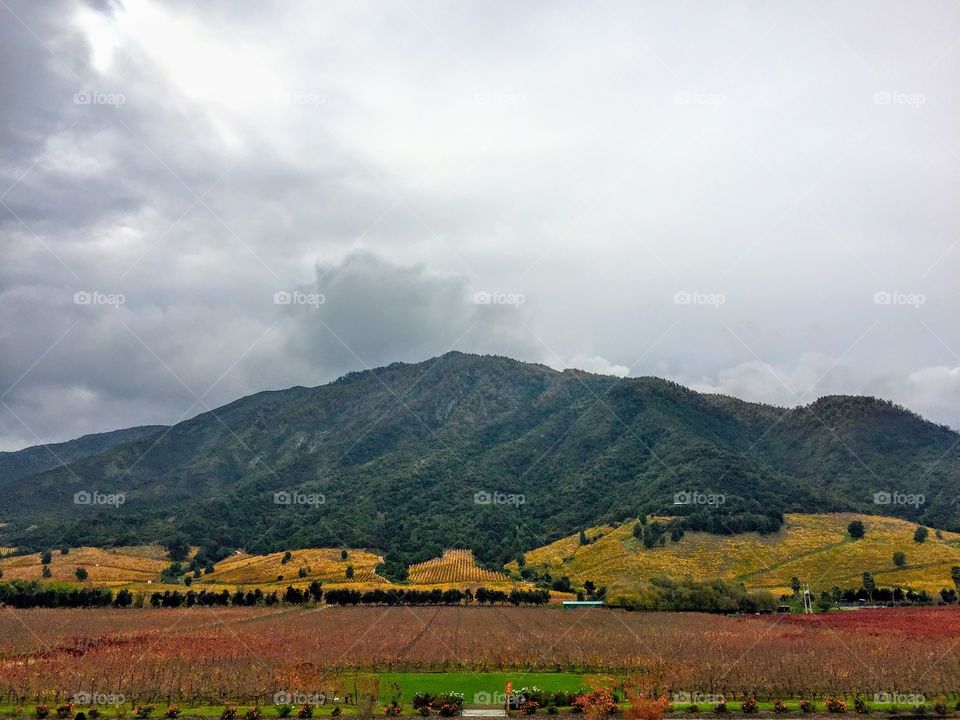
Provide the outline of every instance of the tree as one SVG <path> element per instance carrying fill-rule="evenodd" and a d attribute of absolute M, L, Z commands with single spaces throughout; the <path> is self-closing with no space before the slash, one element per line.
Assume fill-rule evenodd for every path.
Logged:
<path fill-rule="evenodd" d="M 292 552 L 288 550 L 283 555 L 281 560 L 281 564 L 285 564 L 289 562 L 292 558 Z"/>
<path fill-rule="evenodd" d="M 525 566 L 526 562 L 524 553 L 518 552 L 515 559 L 519 568 L 523 568 Z"/>
<path fill-rule="evenodd" d="M 191 549 L 185 538 L 181 535 L 175 535 L 167 540 L 164 545 L 168 553 L 170 559 L 176 562 L 181 562 L 187 559 Z"/>
<path fill-rule="evenodd" d="M 49 549 L 41 553 L 41 563 L 44 565 L 49 565 L 52 560 L 52 553 Z"/>
<path fill-rule="evenodd" d="M 901 568 L 906 566 L 906 554 L 902 551 L 898 551 L 893 554 L 893 562 L 895 566 Z"/>
<path fill-rule="evenodd" d="M 52 575 L 50 568 L 48 565 L 44 565 L 43 568 L 42 573 L 42 577 L 46 578 L 50 578 Z"/>
<path fill-rule="evenodd" d="M 85 568 L 79 567 L 75 571 L 75 576 L 78 581 L 83 582 L 88 579 L 88 572 Z"/>
<path fill-rule="evenodd" d="M 799 596 L 800 592 L 802 588 L 801 583 L 798 577 L 794 576 L 791 579 L 791 588 L 795 597 Z"/>
<path fill-rule="evenodd" d="M 927 528 L 923 526 L 918 526 L 915 531 L 913 540 L 917 543 L 924 543 L 927 539 L 929 532 Z"/>
<path fill-rule="evenodd" d="M 863 572 L 862 579 L 863 588 L 867 593 L 872 603 L 873 594 L 876 589 L 876 585 L 871 572 Z"/>
<path fill-rule="evenodd" d="M 585 530 L 581 529 L 579 535 L 579 543 L 581 546 L 589 544 L 589 540 L 586 535 Z"/>
<path fill-rule="evenodd" d="M 959 594 L 960 592 L 960 566 L 952 566 L 951 569 L 951 578 Z"/>
<path fill-rule="evenodd" d="M 843 599 L 843 592 L 838 586 L 834 586 L 831 591 L 831 597 L 833 602 L 839 610 L 841 602 Z"/>
<path fill-rule="evenodd" d="M 848 534 L 855 539 L 862 539 L 865 535 L 865 527 L 863 522 L 859 520 L 855 520 L 848 524 Z"/>
<path fill-rule="evenodd" d="M 348 552 L 346 549 L 342 549 L 341 552 L 340 557 L 341 555 L 341 560 L 346 560 L 348 557 Z"/>
<path fill-rule="evenodd" d="M 345 573 L 346 579 L 351 580 L 354 576 L 354 569 L 352 565 L 353 564 L 351 564 L 347 566 Z"/>

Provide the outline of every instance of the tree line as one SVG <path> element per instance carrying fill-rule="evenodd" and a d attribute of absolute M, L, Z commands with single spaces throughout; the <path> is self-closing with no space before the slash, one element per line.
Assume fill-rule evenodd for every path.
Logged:
<path fill-rule="evenodd" d="M 453 605 L 476 603 L 480 605 L 508 604 L 537 606 L 547 604 L 550 597 L 548 590 L 530 590 L 514 589 L 509 592 L 479 587 L 474 592 L 470 589 L 424 590 L 391 588 L 362 591 L 350 589 L 333 589 L 324 591 L 320 582 L 315 580 L 304 588 L 289 586 L 283 591 L 264 592 L 260 589 L 246 591 L 170 590 L 153 592 L 147 597 L 136 598 L 129 590 L 120 590 L 115 594 L 107 588 L 73 588 L 42 584 L 37 581 L 15 580 L 0 584 L 0 605 L 18 608 L 97 607 L 128 607 L 147 603 L 154 608 L 248 606 L 286 604 L 293 605 L 324 602 L 330 605 Z"/>

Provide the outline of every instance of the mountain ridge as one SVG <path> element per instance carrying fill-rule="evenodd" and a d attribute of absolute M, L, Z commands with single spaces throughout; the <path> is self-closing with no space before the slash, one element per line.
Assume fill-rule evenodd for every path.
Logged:
<path fill-rule="evenodd" d="M 561 371 L 500 356 L 452 352 L 429 360 L 349 373 L 325 385 L 258 392 L 164 429 L 26 476 L 31 482 L 14 482 L 0 471 L 0 542 L 39 547 L 56 542 L 102 545 L 156 542 L 176 534 L 215 550 L 240 547 L 264 552 L 289 547 L 349 546 L 377 548 L 399 564 L 423 561 L 451 547 L 473 548 L 479 560 L 495 565 L 587 526 L 673 509 L 719 532 L 766 527 L 784 512 L 873 512 L 949 528 L 958 527 L 955 499 L 960 493 L 959 435 L 890 402 L 863 396 L 826 396 L 804 407 L 782 408 L 696 391 L 660 377 L 620 378 L 571 369 Z M 723 508 L 673 507 L 674 496 L 681 492 L 723 494 Z M 74 492 L 123 492 L 126 501 L 119 507 L 76 506 Z M 874 492 L 925 494 L 923 505 L 874 504 Z M 294 491 L 324 499 L 313 506 L 276 504 L 274 494 Z M 513 507 L 474 502 L 480 492 L 522 497 Z"/>

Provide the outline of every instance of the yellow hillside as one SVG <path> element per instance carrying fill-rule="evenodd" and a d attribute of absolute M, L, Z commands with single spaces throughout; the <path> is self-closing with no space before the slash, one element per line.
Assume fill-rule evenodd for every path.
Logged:
<path fill-rule="evenodd" d="M 445 550 L 440 558 L 436 558 L 410 566 L 408 577 L 410 583 L 421 585 L 460 584 L 467 583 L 485 583 L 490 584 L 509 583 L 510 579 L 506 574 L 489 571 L 477 565 L 471 550 L 461 549 Z"/>
<path fill-rule="evenodd" d="M 817 591 L 835 586 L 859 587 L 864 570 L 872 572 L 878 585 L 909 587 L 933 591 L 952 586 L 950 567 L 960 564 L 960 534 L 943 531 L 941 540 L 932 528 L 927 541 L 921 545 L 912 540 L 916 524 L 896 519 L 843 513 L 818 515 L 790 514 L 782 531 L 765 537 L 754 532 L 730 537 L 688 532 L 677 544 L 668 539 L 665 547 L 646 549 L 631 534 L 636 521 L 624 523 L 618 527 L 598 527 L 587 531 L 588 537 L 598 539 L 582 547 L 575 534 L 525 554 L 527 565 L 545 565 L 553 576 L 567 575 L 578 584 L 590 579 L 599 586 L 626 579 L 644 580 L 659 575 L 704 579 L 716 577 L 744 582 L 749 588 L 786 592 L 794 575 Z M 855 541 L 846 533 L 849 522 L 860 518 L 867 527 L 866 537 Z M 896 569 L 891 558 L 896 550 L 905 552 L 908 566 Z"/>
<path fill-rule="evenodd" d="M 251 555 L 239 552 L 217 563 L 214 572 L 201 578 L 202 584 L 221 583 L 236 585 L 264 585 L 278 582 L 278 577 L 283 576 L 282 583 L 305 582 L 316 579 L 326 583 L 368 583 L 385 581 L 375 573 L 375 568 L 382 560 L 381 556 L 366 550 L 348 550 L 347 559 L 342 559 L 340 548 L 317 548 L 292 550 L 290 561 L 283 563 L 284 552 L 280 552 L 263 555 Z M 307 576 L 301 578 L 298 572 L 301 567 L 308 568 Z M 353 567 L 352 581 L 346 577 L 348 565 Z"/>
<path fill-rule="evenodd" d="M 70 549 L 69 553 L 64 555 L 58 549 L 52 550 L 50 567 L 51 573 L 50 581 L 75 581 L 75 571 L 79 566 L 87 570 L 90 581 L 98 585 L 111 586 L 155 580 L 170 561 L 148 557 L 150 553 L 134 554 L 128 550 L 82 547 Z M 41 559 L 38 552 L 27 555 L 8 557 L 0 560 L 0 567 L 3 571 L 3 579 L 43 580 Z"/>

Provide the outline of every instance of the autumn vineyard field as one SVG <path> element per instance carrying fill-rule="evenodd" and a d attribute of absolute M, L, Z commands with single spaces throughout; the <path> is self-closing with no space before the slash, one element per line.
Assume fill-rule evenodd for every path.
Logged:
<path fill-rule="evenodd" d="M 415 584 L 446 584 L 468 582 L 474 582 L 487 584 L 510 583 L 510 578 L 506 574 L 490 571 L 480 567 L 476 564 L 472 551 L 460 549 L 443 551 L 442 557 L 433 559 L 411 566 L 409 570 L 409 580 Z"/>
<path fill-rule="evenodd" d="M 792 698 L 892 691 L 923 693 L 929 698 L 956 692 L 960 678 L 960 613 L 954 608 L 867 610 L 819 615 L 729 617 L 688 613 L 631 613 L 602 609 L 581 610 L 459 607 L 279 608 L 152 610 L 8 610 L 0 614 L 0 701 L 20 704 L 41 700 L 57 703 L 78 692 L 117 694 L 132 702 L 222 703 L 226 700 L 270 703 L 277 693 L 344 693 L 360 672 L 572 672 L 602 675 L 612 679 L 638 673 L 651 693 L 723 693 L 728 697 Z"/>

